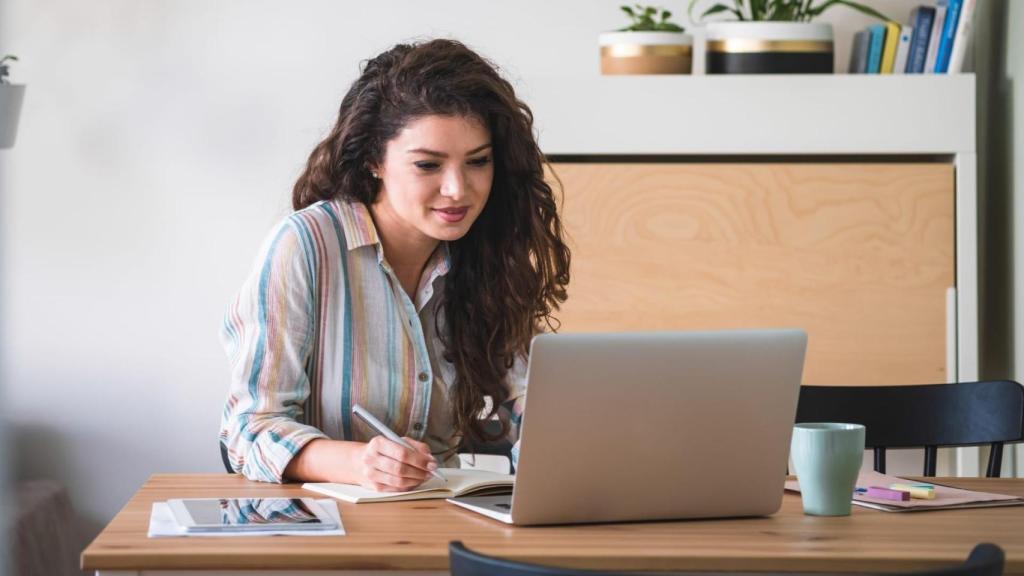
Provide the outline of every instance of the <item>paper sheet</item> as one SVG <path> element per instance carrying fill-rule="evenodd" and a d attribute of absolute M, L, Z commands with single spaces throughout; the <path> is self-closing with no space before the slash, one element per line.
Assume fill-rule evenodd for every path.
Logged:
<path fill-rule="evenodd" d="M 940 485 L 925 479 L 923 483 L 934 484 L 936 498 L 932 500 L 912 499 L 908 501 L 894 501 L 872 498 L 859 494 L 853 496 L 852 504 L 892 512 L 916 511 L 1023 505 L 1024 499 L 1013 496 L 964 490 Z M 887 487 L 894 483 L 904 483 L 917 484 L 922 482 L 912 481 L 871 471 L 864 471 L 859 474 L 856 486 L 861 487 L 879 486 Z M 790 480 L 785 483 L 786 490 L 800 492 L 798 480 Z"/>

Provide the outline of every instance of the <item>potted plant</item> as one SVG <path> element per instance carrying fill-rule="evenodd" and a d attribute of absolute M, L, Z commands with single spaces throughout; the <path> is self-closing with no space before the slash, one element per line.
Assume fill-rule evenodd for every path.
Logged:
<path fill-rule="evenodd" d="M 21 85 L 10 84 L 7 79 L 9 72 L 9 62 L 18 61 L 17 57 L 13 55 L 5 55 L 0 60 L 0 148 L 13 148 L 17 132 L 18 122 L 25 86 Z"/>
<path fill-rule="evenodd" d="M 715 21 L 706 24 L 706 70 L 707 74 L 730 73 L 833 73 L 833 31 L 830 24 L 810 21 L 832 7 L 842 5 L 885 21 L 890 19 L 870 7 L 848 0 L 732 0 L 732 4 L 716 3 L 705 10 L 699 19 L 716 14 L 730 15 L 736 21 Z M 694 7 L 700 0 L 691 0 L 690 8 L 691 21 Z"/>
<path fill-rule="evenodd" d="M 687 74 L 691 72 L 692 58 L 692 37 L 680 26 L 668 20 L 673 14 L 667 10 L 638 4 L 633 7 L 621 6 L 621 10 L 631 19 L 630 25 L 613 32 L 602 33 L 599 38 L 602 74 Z"/>

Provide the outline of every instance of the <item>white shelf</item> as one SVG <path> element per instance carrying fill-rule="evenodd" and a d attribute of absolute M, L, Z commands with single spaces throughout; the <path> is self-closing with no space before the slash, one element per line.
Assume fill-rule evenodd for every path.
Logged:
<path fill-rule="evenodd" d="M 547 154 L 577 155 L 664 154 L 692 155 L 909 154 L 958 154 L 975 152 L 975 79 L 973 74 L 953 75 L 797 75 L 525 77 L 516 90 L 533 110 L 541 148 Z"/>

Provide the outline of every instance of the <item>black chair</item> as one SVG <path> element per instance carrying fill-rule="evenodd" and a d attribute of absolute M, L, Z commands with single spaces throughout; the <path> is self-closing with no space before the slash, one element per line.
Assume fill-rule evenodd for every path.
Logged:
<path fill-rule="evenodd" d="M 466 446 L 460 451 L 470 454 L 498 455 L 506 457 L 509 461 L 510 465 L 510 470 L 514 472 L 512 465 L 511 451 L 513 444 L 504 438 L 489 442 L 470 440 Z M 501 425 L 499 421 L 495 420 L 487 420 L 484 424 L 485 432 L 492 435 L 497 435 L 501 430 Z"/>
<path fill-rule="evenodd" d="M 623 572 L 614 572 L 547 567 L 540 565 L 512 561 L 482 554 L 468 549 L 459 541 L 451 541 L 449 545 L 449 567 L 451 576 L 615 576 L 628 574 Z"/>
<path fill-rule="evenodd" d="M 222 461 L 227 473 L 231 474 L 236 473 L 231 466 L 226 446 L 223 442 L 219 442 Z"/>
<path fill-rule="evenodd" d="M 991 446 L 987 469 L 987 477 L 1000 477 L 1003 443 L 1024 441 L 1024 387 L 1014 381 L 984 381 L 947 384 L 899 386 L 802 386 L 800 393 L 796 422 L 842 422 L 863 424 L 866 428 L 866 446 L 874 450 L 874 470 L 885 473 L 885 449 L 890 448 L 925 448 L 924 476 L 936 476 L 937 447 L 978 445 L 987 444 Z"/>
<path fill-rule="evenodd" d="M 450 571 L 452 576 L 604 576 L 631 574 L 624 572 L 617 572 L 555 568 L 506 560 L 478 553 L 468 549 L 459 541 L 449 542 Z M 1002 576 L 1004 567 L 1005 557 L 1001 548 L 992 544 L 978 544 L 970 553 L 966 561 L 960 565 L 935 570 L 906 573 L 907 576 Z M 746 572 L 742 573 L 714 572 L 718 576 L 756 576 L 757 573 Z M 685 574 L 680 571 L 673 574 Z"/>

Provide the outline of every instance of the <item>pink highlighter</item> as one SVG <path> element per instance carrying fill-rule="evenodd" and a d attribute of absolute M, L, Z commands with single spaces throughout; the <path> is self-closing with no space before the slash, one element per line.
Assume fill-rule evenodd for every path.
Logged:
<path fill-rule="evenodd" d="M 900 501 L 909 501 L 911 497 L 910 492 L 880 487 L 876 486 L 869 487 L 865 495 L 867 497 L 887 500 Z"/>

